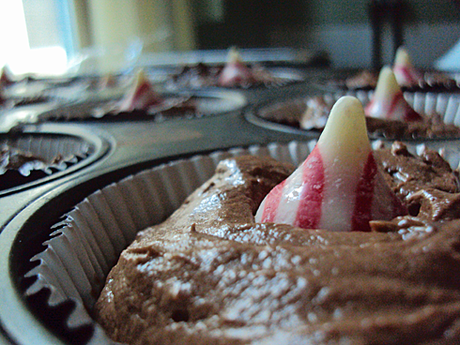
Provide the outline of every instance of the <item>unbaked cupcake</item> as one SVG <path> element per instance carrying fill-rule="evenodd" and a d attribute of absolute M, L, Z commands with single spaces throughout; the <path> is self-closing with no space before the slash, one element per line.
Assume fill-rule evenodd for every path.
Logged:
<path fill-rule="evenodd" d="M 255 223 L 254 217 L 266 195 L 277 188 L 309 154 L 306 167 L 310 169 L 313 188 L 299 189 L 297 194 L 283 190 L 281 196 L 291 195 L 295 202 L 305 194 L 313 195 L 309 217 L 318 215 L 318 207 L 336 184 L 331 182 L 330 168 L 320 163 L 334 162 L 323 142 L 318 147 L 317 142 L 280 144 L 217 153 L 176 162 L 144 172 L 102 189 L 81 203 L 57 229 L 44 251 L 33 259 L 46 264 L 35 267 L 27 276 L 38 276 L 28 293 L 34 293 L 56 281 L 68 287 L 64 293 L 53 285 L 51 298 L 55 304 L 71 298 L 93 308 L 95 301 L 94 291 L 100 289 L 101 279 L 117 260 L 118 254 L 127 246 L 109 277 L 96 307 L 97 318 L 114 340 L 129 343 L 170 343 L 199 342 L 204 344 L 289 343 L 309 341 L 319 343 L 369 343 L 382 341 L 387 344 L 414 343 L 425 341 L 455 343 L 460 337 L 455 325 L 460 315 L 457 276 L 460 225 L 458 221 L 458 177 L 438 153 L 422 147 L 417 155 L 413 147 L 398 142 L 384 149 L 383 142 L 375 143 L 373 156 L 364 150 L 365 164 L 353 165 L 353 175 L 361 165 L 364 175 L 356 174 L 359 193 L 355 197 L 375 195 L 374 183 L 368 184 L 375 172 L 368 160 L 374 157 L 389 189 L 406 204 L 408 214 L 389 220 L 372 220 L 371 232 L 353 231 L 336 232 L 323 229 L 310 230 L 286 223 Z M 82 307 L 77 307 L 70 318 L 77 327 L 92 320 Z M 338 125 L 328 135 L 366 126 L 362 120 Z M 459 159 L 458 148 L 446 144 L 445 157 L 457 168 Z M 98 330 L 91 341 L 110 342 Z M 356 155 L 338 142 L 335 147 L 351 157 Z M 366 130 L 360 132 L 358 141 L 367 140 Z M 247 153 L 280 159 L 250 157 Z M 373 209 L 373 200 L 362 209 Z M 273 205 L 278 209 L 284 207 L 284 202 Z M 353 211 L 353 204 L 343 204 Z"/>
<path fill-rule="evenodd" d="M 118 121 L 141 120 L 163 121 L 173 119 L 193 118 L 222 113 L 237 109 L 245 105 L 246 101 L 241 97 L 230 96 L 231 102 L 225 96 L 210 94 L 202 95 L 195 93 L 159 93 L 143 71 L 139 70 L 128 88 L 124 89 L 123 93 L 116 96 L 110 93 L 105 97 L 88 97 L 77 102 L 62 105 L 51 110 L 38 115 L 38 119 L 42 121 L 58 120 L 65 121 Z"/>
<path fill-rule="evenodd" d="M 385 66 L 380 73 L 379 80 L 375 91 L 361 91 L 341 93 L 326 93 L 322 95 L 309 96 L 281 102 L 274 102 L 258 109 L 252 119 L 258 119 L 298 129 L 319 132 L 323 129 L 330 111 L 337 99 L 346 94 L 358 97 L 365 107 L 367 118 L 367 125 L 370 135 L 374 138 L 381 138 L 403 140 L 454 139 L 460 137 L 460 130 L 458 126 L 460 122 L 459 111 L 460 97 L 454 94 L 447 95 L 443 94 L 403 92 L 397 83 L 394 75 L 390 67 Z"/>
<path fill-rule="evenodd" d="M 268 69 L 258 63 L 248 64 L 244 62 L 238 50 L 234 46 L 229 51 L 226 64 L 212 64 L 200 63 L 190 66 L 184 66 L 181 71 L 173 75 L 165 81 L 165 87 L 170 90 L 208 88 L 211 87 L 222 87 L 246 89 L 256 87 L 277 87 L 303 80 L 303 76 L 299 72 L 295 72 L 287 69 L 283 70 Z"/>

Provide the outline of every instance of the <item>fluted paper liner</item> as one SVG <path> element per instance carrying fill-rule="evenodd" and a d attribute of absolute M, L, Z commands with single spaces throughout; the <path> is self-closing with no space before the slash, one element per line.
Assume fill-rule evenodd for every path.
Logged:
<path fill-rule="evenodd" d="M 59 105 L 47 111 L 42 112 L 36 115 L 36 121 L 50 121 L 54 120 L 63 121 L 72 121 L 97 120 L 101 119 L 114 121 L 119 120 L 127 121 L 125 120 L 147 119 L 162 122 L 166 120 L 200 118 L 200 117 L 217 115 L 240 110 L 245 106 L 247 102 L 245 97 L 241 94 L 235 91 L 227 91 L 223 92 L 215 91 L 208 91 L 204 92 L 195 92 L 164 94 L 160 94 L 164 101 L 156 106 L 152 106 L 147 110 L 123 111 L 119 111 L 118 106 L 119 98 L 111 97 L 102 99 L 94 98 L 88 98 L 83 100 Z M 194 104 L 194 108 L 187 109 L 187 103 L 189 100 Z M 181 105 L 186 108 L 181 110 Z M 175 112 L 175 107 L 178 107 Z"/>
<path fill-rule="evenodd" d="M 65 159 L 66 157 L 73 156 L 85 157 L 92 153 L 94 150 L 89 143 L 84 140 L 77 137 L 55 134 L 48 135 L 39 133 L 33 134 L 25 133 L 17 136 L 5 137 L 5 140 L 0 139 L 0 144 L 6 144 L 10 146 L 21 150 L 25 152 L 29 152 L 35 156 L 42 158 L 45 162 L 50 163 L 59 155 Z"/>
<path fill-rule="evenodd" d="M 404 92 L 404 97 L 413 108 L 417 112 L 423 115 L 429 115 L 435 113 L 439 114 L 446 124 L 453 124 L 460 127 L 460 94 L 450 93 L 411 92 Z M 287 123 L 298 123 L 302 115 L 307 108 L 306 101 L 310 96 L 303 97 L 274 103 L 259 109 L 256 115 L 264 120 Z M 322 94 L 326 102 L 332 104 L 344 95 L 350 95 L 358 98 L 364 106 L 369 103 L 374 91 L 363 91 L 354 91 L 330 93 Z M 437 137 L 433 139 L 444 139 L 441 137 Z"/>
<path fill-rule="evenodd" d="M 39 265 L 27 273 L 26 277 L 36 276 L 37 279 L 26 292 L 29 297 L 44 288 L 49 288 L 51 292 L 48 303 L 51 307 L 69 300 L 77 301 L 77 307 L 67 321 L 68 327 L 73 328 L 94 322 L 87 311 L 92 309 L 109 271 L 116 263 L 121 252 L 125 248 L 133 241 L 137 232 L 147 227 L 161 222 L 180 206 L 184 199 L 213 175 L 217 164 L 223 159 L 248 154 L 259 156 L 269 156 L 281 161 L 293 163 L 297 166 L 304 160 L 315 146 L 316 140 L 302 142 L 291 142 L 287 144 L 272 143 L 266 146 L 254 146 L 215 152 L 209 155 L 201 155 L 159 166 L 128 177 L 93 193 L 66 215 L 64 220 L 55 226 L 50 240 L 45 242 L 46 249 L 33 257 L 30 261 L 38 261 Z M 442 149 L 446 158 L 453 167 L 458 167 L 460 156 L 458 148 L 454 146 Z M 110 342 L 98 325 L 90 342 Z M 409 145 L 409 149 L 413 152 L 424 148 Z"/>
<path fill-rule="evenodd" d="M 8 148 L 17 149 L 39 159 L 34 165 L 34 169 L 30 170 L 30 175 L 28 175 L 30 166 L 26 168 L 21 166 L 18 172 L 11 172 L 12 169 L 5 166 L 1 170 L 5 173 L 3 183 L 0 188 L 0 195 L 15 192 L 49 180 L 61 177 L 66 174 L 73 172 L 95 161 L 103 152 L 103 146 L 99 147 L 98 143 L 81 137 L 70 135 L 49 133 L 32 132 L 28 133 L 22 133 L 15 135 L 6 135 L 0 138 L 0 149 L 4 146 Z M 32 175 L 35 170 L 40 170 L 44 174 L 36 175 Z M 19 178 L 14 178 L 16 173 Z"/>

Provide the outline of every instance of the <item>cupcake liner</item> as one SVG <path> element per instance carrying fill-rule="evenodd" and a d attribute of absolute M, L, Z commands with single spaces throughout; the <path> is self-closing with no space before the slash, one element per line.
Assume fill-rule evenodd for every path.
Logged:
<path fill-rule="evenodd" d="M 32 153 L 33 155 L 38 156 L 51 165 L 56 156 L 61 155 L 62 157 L 79 156 L 86 156 L 92 153 L 93 149 L 89 143 L 74 137 L 59 135 L 32 135 L 22 134 L 16 137 L 10 136 L 0 140 L 0 144 L 5 144 L 19 149 L 23 151 Z"/>
<path fill-rule="evenodd" d="M 362 70 L 351 72 L 347 71 L 338 72 L 334 77 L 328 76 L 324 77 L 317 81 L 317 86 L 324 90 L 333 92 L 339 90 L 345 91 L 370 90 L 374 90 L 378 81 L 379 73 L 368 69 L 364 69 Z M 413 92 L 424 92 L 441 93 L 458 92 L 460 91 L 460 87 L 458 74 L 432 70 L 420 71 L 422 74 L 422 79 L 419 84 L 410 86 L 406 85 L 401 85 L 402 91 Z"/>
<path fill-rule="evenodd" d="M 294 68 L 278 67 L 264 67 L 258 64 L 248 65 L 253 72 L 261 80 L 257 82 L 226 87 L 218 85 L 219 74 L 225 66 L 222 64 L 205 64 L 201 63 L 196 65 L 186 65 L 181 69 L 174 71 L 164 82 L 164 88 L 169 90 L 193 89 L 219 87 L 234 89 L 273 88 L 281 87 L 286 85 L 291 84 L 305 80 L 305 76 L 303 72 Z"/>
<path fill-rule="evenodd" d="M 31 259 L 34 262 L 39 261 L 39 265 L 25 275 L 38 278 L 25 292 L 28 297 L 47 287 L 51 293 L 48 303 L 50 307 L 71 300 L 76 301 L 79 306 L 67 322 L 69 329 L 93 322 L 89 314 L 84 312 L 85 308 L 91 309 L 97 298 L 95 291 L 100 291 L 108 272 L 116 262 L 122 250 L 130 244 L 138 231 L 164 220 L 176 209 L 180 206 L 184 199 L 209 178 L 213 175 L 217 164 L 225 158 L 247 154 L 270 156 L 280 160 L 299 164 L 308 154 L 315 144 L 313 141 L 308 143 L 291 143 L 287 145 L 274 144 L 263 147 L 255 146 L 216 152 L 206 156 L 198 156 L 157 167 L 126 178 L 120 182 L 108 186 L 92 194 L 66 215 L 64 220 L 54 226 L 51 239 L 45 242 L 46 249 Z"/>
<path fill-rule="evenodd" d="M 17 166 L 14 162 L 12 167 L 8 166 L 2 166 L 4 174 L 0 175 L 2 182 L 0 189 L 0 195 L 16 192 L 36 185 L 55 178 L 61 177 L 93 162 L 105 152 L 105 146 L 99 138 L 91 137 L 92 136 L 84 137 L 54 133 L 29 132 L 27 133 L 12 134 L 0 136 L 0 148 L 6 148 L 13 151 L 16 150 L 37 159 L 30 162 L 24 162 Z"/>
<path fill-rule="evenodd" d="M 115 121 L 148 120 L 159 122 L 174 119 L 189 119 L 222 114 L 241 109 L 246 105 L 246 99 L 240 94 L 236 92 L 213 92 L 198 92 L 189 94 L 181 93 L 164 95 L 164 102 L 157 106 L 153 106 L 146 110 L 122 111 L 117 110 L 117 103 L 121 97 L 96 98 L 88 98 L 81 101 L 59 105 L 50 110 L 37 114 L 37 121 L 50 121 L 54 120 L 61 121 Z"/>
<path fill-rule="evenodd" d="M 257 109 L 252 113 L 247 113 L 247 119 L 252 122 L 258 125 L 274 129 L 296 133 L 307 133 L 309 129 L 299 129 L 300 118 L 307 108 L 306 102 L 308 98 L 314 96 L 305 96 L 298 98 L 285 100 L 265 105 Z M 423 115 L 431 115 L 435 113 L 441 116 L 442 120 L 447 124 L 452 124 L 460 127 L 460 94 L 435 93 L 417 92 L 413 93 L 409 92 L 404 92 L 404 97 L 415 110 Z M 360 91 L 354 91 L 327 93 L 321 95 L 327 103 L 332 104 L 341 97 L 347 95 L 355 96 L 361 101 L 364 106 L 370 101 L 374 91 L 358 90 Z M 427 138 L 414 138 L 418 140 L 432 139 L 437 140 L 444 139 L 443 137 Z M 411 139 L 405 137 L 404 140 Z M 392 140 L 399 138 L 389 138 Z M 375 139 L 379 139 L 376 135 Z M 456 139 L 450 137 L 448 139 Z"/>
<path fill-rule="evenodd" d="M 4 88 L 3 93 L 5 97 L 13 99 L 20 100 L 35 99 L 44 95 L 47 90 L 51 87 L 50 84 L 45 81 L 32 81 L 26 79 L 16 82 Z"/>
<path fill-rule="evenodd" d="M 218 163 L 223 159 L 248 154 L 259 156 L 269 156 L 281 161 L 299 165 L 314 148 L 316 139 L 304 142 L 276 143 L 265 146 L 256 146 L 220 151 L 207 155 L 200 155 L 156 167 L 128 177 L 93 193 L 63 216 L 63 220 L 54 226 L 49 240 L 44 243 L 45 250 L 31 258 L 31 262 L 35 262 L 39 264 L 27 273 L 24 277 L 36 277 L 35 281 L 25 292 L 25 296 L 31 296 L 44 289 L 50 289 L 48 307 L 61 304 L 69 300 L 76 301 L 77 307 L 71 314 L 66 324 L 71 328 L 92 324 L 96 330 L 91 341 L 105 343 L 111 342 L 92 318 L 89 311 L 93 308 L 109 270 L 115 265 L 122 250 L 134 240 L 137 232 L 165 220 L 170 214 L 180 206 L 185 198 L 212 176 Z M 459 148 L 455 145 L 440 147 L 446 159 L 454 168 L 458 168 L 460 157 Z M 408 145 L 409 150 L 414 153 L 423 149 L 424 145 Z M 373 146 L 381 145 L 382 141 L 374 141 Z"/>
<path fill-rule="evenodd" d="M 413 93 L 409 92 L 404 92 L 404 97 L 414 110 L 424 115 L 429 115 L 435 113 L 439 114 L 445 123 L 452 123 L 457 125 L 460 124 L 460 95 L 455 94 L 416 92 Z M 350 95 L 355 96 L 365 105 L 369 102 L 373 95 L 374 91 L 358 91 L 354 92 L 350 91 L 351 92 L 326 94 L 327 97 L 335 101 L 345 95 Z"/>

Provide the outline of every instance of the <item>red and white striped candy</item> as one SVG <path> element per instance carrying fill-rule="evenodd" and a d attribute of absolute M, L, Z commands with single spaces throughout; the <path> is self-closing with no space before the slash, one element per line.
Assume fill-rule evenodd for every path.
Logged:
<path fill-rule="evenodd" d="M 232 87 L 247 84 L 254 83 L 254 78 L 253 74 L 251 70 L 242 60 L 241 56 L 238 51 L 233 47 L 229 52 L 228 60 L 226 64 L 220 73 L 218 79 L 218 85 L 228 87 Z"/>
<path fill-rule="evenodd" d="M 162 98 L 154 91 L 153 87 L 146 76 L 143 70 L 139 70 L 136 76 L 135 81 L 131 89 L 127 93 L 125 97 L 121 100 L 119 108 L 120 111 L 145 110 L 150 106 L 158 104 L 162 102 Z"/>
<path fill-rule="evenodd" d="M 369 220 L 389 220 L 399 215 L 407 214 L 407 211 L 385 182 L 376 164 L 368 138 L 364 113 L 361 103 L 355 97 L 345 96 L 338 100 L 332 109 L 327 123 L 313 151 L 295 172 L 269 192 L 259 207 L 255 217 L 256 222 L 270 222 L 283 223 L 307 229 L 324 229 L 334 231 L 370 231 Z"/>
<path fill-rule="evenodd" d="M 400 86 L 406 86 L 410 87 L 419 85 L 423 81 L 423 77 L 419 71 L 413 66 L 411 59 L 407 51 L 404 47 L 399 47 L 396 52 L 393 66 L 393 70 L 397 81 Z"/>
<path fill-rule="evenodd" d="M 370 101 L 365 108 L 365 114 L 370 117 L 392 120 L 409 121 L 419 121 L 423 119 L 407 102 L 404 97 L 401 89 L 397 82 L 394 74 L 392 70 L 389 66 L 384 66 L 380 72 L 375 92 Z"/>
<path fill-rule="evenodd" d="M 7 86 L 13 84 L 14 82 L 13 78 L 11 77 L 11 73 L 8 67 L 4 65 L 0 71 L 0 88 L 4 86 Z"/>

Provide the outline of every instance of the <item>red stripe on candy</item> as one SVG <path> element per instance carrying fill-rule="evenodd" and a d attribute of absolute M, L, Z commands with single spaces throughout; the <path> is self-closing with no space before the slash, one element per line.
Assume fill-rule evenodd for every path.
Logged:
<path fill-rule="evenodd" d="M 403 119 L 406 121 L 410 122 L 415 121 L 421 121 L 422 117 L 409 106 L 408 107 L 404 109 Z M 395 110 L 396 107 L 401 100 L 405 102 L 404 97 L 402 91 L 399 91 L 394 97 L 390 106 L 389 114 L 392 114 Z"/>
<path fill-rule="evenodd" d="M 403 95 L 402 91 L 398 91 L 394 96 L 391 102 L 388 112 L 390 114 L 392 114 L 394 111 L 399 102 L 404 98 Z"/>
<path fill-rule="evenodd" d="M 368 115 L 372 109 L 374 105 L 375 101 L 375 97 L 373 98 L 372 98 L 368 104 L 367 104 L 365 108 L 366 112 L 366 115 Z"/>
<path fill-rule="evenodd" d="M 286 182 L 286 179 L 272 189 L 267 197 L 265 201 L 264 207 L 261 219 L 261 222 L 274 222 L 275 216 L 276 216 L 278 207 L 283 193 L 283 189 Z"/>
<path fill-rule="evenodd" d="M 325 181 L 323 161 L 317 145 L 304 163 L 302 180 L 304 183 L 300 197 L 300 201 L 294 225 L 306 229 L 316 229 L 321 219 L 322 213 L 322 208 L 323 194 Z"/>
<path fill-rule="evenodd" d="M 403 77 L 410 83 L 415 83 L 416 81 L 410 72 L 406 67 L 395 67 L 395 70 L 405 76 Z"/>
<path fill-rule="evenodd" d="M 363 173 L 358 183 L 356 191 L 356 197 L 354 209 L 352 217 L 352 231 L 370 231 L 369 221 L 371 220 L 373 195 L 375 177 L 377 173 L 377 166 L 372 152 L 370 152 L 363 170 Z"/>
<path fill-rule="evenodd" d="M 145 82 L 143 82 L 136 91 L 133 97 L 133 102 L 138 102 L 141 97 L 141 96 L 147 92 L 148 92 L 149 88 L 149 84 Z"/>

